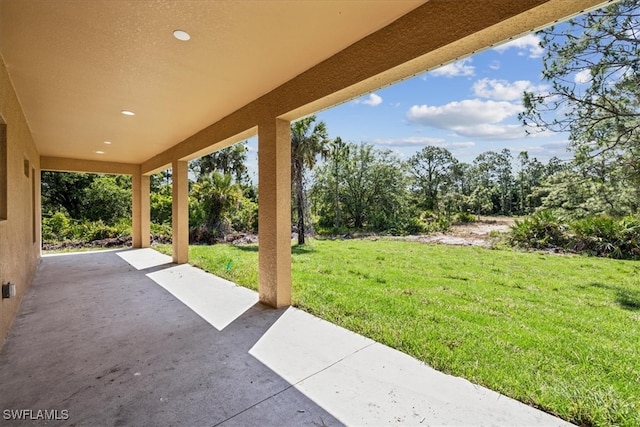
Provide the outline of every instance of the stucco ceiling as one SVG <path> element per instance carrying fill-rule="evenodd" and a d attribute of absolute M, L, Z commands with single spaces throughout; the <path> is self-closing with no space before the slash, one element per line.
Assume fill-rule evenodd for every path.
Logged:
<path fill-rule="evenodd" d="M 41 156 L 46 156 L 140 163 L 213 123 L 413 9 L 424 1 L 236 1 L 2 0 L 0 7 L 0 49 Z M 175 29 L 186 30 L 192 39 L 183 43 L 172 36 Z M 125 108 L 137 114 L 131 118 L 121 114 Z"/>

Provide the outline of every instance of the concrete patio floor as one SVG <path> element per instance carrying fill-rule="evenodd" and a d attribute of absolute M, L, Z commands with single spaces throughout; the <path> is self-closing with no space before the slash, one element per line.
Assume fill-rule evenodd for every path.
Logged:
<path fill-rule="evenodd" d="M 0 354 L 0 406 L 2 425 L 143 426 L 239 426 L 434 425 L 551 426 L 570 425 L 552 416 L 460 378 L 445 375 L 404 354 L 294 308 L 273 310 L 258 304 L 256 293 L 187 265 L 173 265 L 170 258 L 150 249 L 140 249 L 44 256 Z M 39 410 L 58 410 L 59 421 L 6 420 L 9 410 L 31 410 L 28 416 L 36 419 Z"/>

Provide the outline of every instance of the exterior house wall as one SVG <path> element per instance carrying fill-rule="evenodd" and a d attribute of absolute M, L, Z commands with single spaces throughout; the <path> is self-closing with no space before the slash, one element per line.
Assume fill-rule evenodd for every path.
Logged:
<path fill-rule="evenodd" d="M 6 219 L 0 219 L 0 279 L 3 284 L 9 282 L 16 285 L 16 296 L 6 299 L 0 299 L 0 344 L 4 341 L 26 290 L 31 281 L 39 262 L 41 245 L 40 157 L 5 66 L 4 61 L 0 56 L 0 126 L 5 127 L 6 139 L 2 142 L 7 156 L 1 156 L 0 175 L 1 184 L 6 185 L 6 194 L 0 193 L 0 204 L 5 205 Z"/>

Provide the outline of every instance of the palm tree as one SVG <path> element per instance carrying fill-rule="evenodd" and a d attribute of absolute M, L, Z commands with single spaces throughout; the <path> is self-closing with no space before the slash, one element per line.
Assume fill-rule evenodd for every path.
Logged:
<path fill-rule="evenodd" d="M 229 226 L 225 216 L 232 207 L 237 204 L 242 193 L 238 185 L 232 183 L 232 176 L 228 174 L 223 175 L 215 171 L 201 177 L 200 181 L 194 184 L 192 191 L 193 196 L 201 204 L 204 214 L 207 226 L 221 236 L 228 231 Z"/>
<path fill-rule="evenodd" d="M 241 183 L 247 172 L 246 160 L 247 154 L 247 141 L 244 141 L 204 156 L 194 162 L 195 164 L 198 177 L 207 175 L 211 172 L 217 171 L 225 175 L 233 175 L 236 183 Z"/>
<path fill-rule="evenodd" d="M 316 116 L 311 116 L 295 122 L 291 124 L 291 169 L 292 193 L 294 197 L 294 202 L 297 215 L 298 235 L 298 244 L 301 245 L 305 243 L 305 218 L 306 196 L 304 189 L 304 178 L 305 168 L 311 169 L 315 166 L 318 155 L 325 159 L 329 153 L 326 145 L 329 141 L 327 136 L 326 125 L 322 120 L 315 125 Z"/>

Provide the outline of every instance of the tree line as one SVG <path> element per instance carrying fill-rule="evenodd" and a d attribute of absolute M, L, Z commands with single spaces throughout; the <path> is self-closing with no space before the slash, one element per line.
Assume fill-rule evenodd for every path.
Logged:
<path fill-rule="evenodd" d="M 544 163 L 524 152 L 513 155 L 510 150 L 484 152 L 469 163 L 460 161 L 446 148 L 428 145 L 405 161 L 390 151 L 365 143 L 346 142 L 339 138 L 328 140 L 326 124 L 312 116 L 292 124 L 292 219 L 300 238 L 315 228 L 322 233 L 341 233 L 358 230 L 395 234 L 420 233 L 447 229 L 454 221 L 470 221 L 481 215 L 527 215 L 541 209 L 550 209 L 567 217 L 580 218 L 598 214 L 616 216 L 636 214 L 640 206 L 640 198 L 633 179 L 620 171 L 621 165 L 614 166 L 604 161 L 563 161 L 555 157 Z M 253 232 L 257 231 L 258 187 L 249 180 L 246 167 L 247 143 L 243 142 L 190 162 L 189 210 L 192 242 L 209 242 L 233 232 Z M 127 221 L 131 212 L 131 179 L 121 176 L 43 172 L 43 210 L 45 218 L 65 216 L 62 225 L 77 222 L 102 222 L 106 229 Z M 157 230 L 171 225 L 171 176 L 169 170 L 151 177 L 151 219 Z"/>

